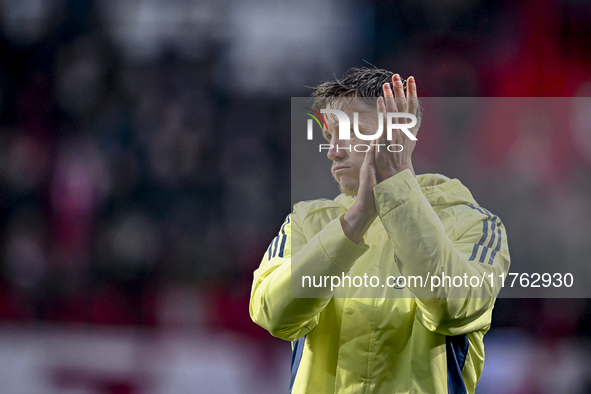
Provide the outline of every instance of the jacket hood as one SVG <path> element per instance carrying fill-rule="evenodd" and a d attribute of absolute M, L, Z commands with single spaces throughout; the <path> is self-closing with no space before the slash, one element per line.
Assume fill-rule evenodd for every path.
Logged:
<path fill-rule="evenodd" d="M 453 205 L 469 203 L 472 204 L 477 204 L 468 188 L 461 183 L 458 179 L 452 179 L 440 174 L 423 174 L 417 176 L 422 191 L 425 196 L 432 205 Z"/>

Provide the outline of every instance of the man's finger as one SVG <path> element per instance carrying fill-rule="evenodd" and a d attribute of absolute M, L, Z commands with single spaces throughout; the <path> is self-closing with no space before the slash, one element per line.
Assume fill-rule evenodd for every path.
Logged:
<path fill-rule="evenodd" d="M 374 141 L 370 141 L 368 151 L 366 151 L 366 154 L 364 158 L 364 165 L 375 165 L 375 144 L 377 140 L 372 140 Z"/>
<path fill-rule="evenodd" d="M 407 79 L 407 86 L 408 100 L 407 98 L 408 106 L 408 112 L 416 116 L 418 109 L 418 102 L 417 89 L 415 80 L 413 76 L 412 76 Z"/>
<path fill-rule="evenodd" d="M 401 78 L 398 74 L 394 74 L 392 78 L 392 84 L 394 89 L 394 93 L 397 110 L 399 112 L 407 112 L 407 102 L 404 90 L 404 87 Z"/>
<path fill-rule="evenodd" d="M 386 83 L 383 87 L 384 96 L 387 113 L 399 112 L 395 101 L 394 94 L 388 83 Z M 389 143 L 386 130 L 387 126 L 387 115 L 384 124 L 384 131 L 380 139 L 380 143 Z M 396 118 L 395 122 L 398 123 L 398 121 Z"/>
<path fill-rule="evenodd" d="M 379 97 L 377 101 L 377 105 L 378 117 L 381 112 L 383 127 L 383 131 L 381 135 L 377 139 L 372 142 L 378 144 L 382 144 L 387 143 L 387 134 L 385 130 L 387 123 L 387 114 L 388 110 L 386 106 L 385 101 L 383 97 Z M 386 94 L 386 90 L 385 86 L 388 84 L 384 84 L 384 94 Z"/>
<path fill-rule="evenodd" d="M 377 182 L 377 172 L 375 164 L 375 152 L 376 150 L 374 145 L 375 141 L 370 141 L 369 148 L 365 155 L 360 174 L 360 189 L 362 185 L 367 186 L 369 181 L 369 185 L 373 187 Z"/>
<path fill-rule="evenodd" d="M 383 90 L 386 108 L 388 113 L 389 112 L 398 112 L 398 109 L 396 103 L 394 99 L 394 94 L 389 84 L 387 83 L 383 85 Z"/>

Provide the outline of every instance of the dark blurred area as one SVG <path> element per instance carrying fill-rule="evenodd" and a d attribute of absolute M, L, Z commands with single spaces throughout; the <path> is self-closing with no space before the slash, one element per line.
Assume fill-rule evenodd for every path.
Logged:
<path fill-rule="evenodd" d="M 421 97 L 550 97 L 589 96 L 591 89 L 591 7 L 581 0 L 495 1 L 490 0 L 402 1 L 324 1 L 55 0 L 5 0 L 0 3 L 0 341 L 0 385 L 9 393 L 269 393 L 288 391 L 290 345 L 274 339 L 249 320 L 248 304 L 252 273 L 290 208 L 290 97 L 310 95 L 310 87 L 365 63 L 416 77 Z M 591 250 L 591 132 L 588 114 L 580 113 L 580 123 L 557 134 L 540 129 L 540 134 L 459 124 L 457 134 L 428 137 L 427 122 L 423 125 L 424 145 L 417 148 L 418 169 L 458 177 L 470 187 L 479 202 L 502 217 L 507 226 L 515 271 L 522 264 L 536 264 L 553 273 L 560 264 L 588 264 Z M 591 393 L 591 321 L 589 300 L 499 299 L 496 305 L 481 393 Z M 511 116 L 510 109 L 491 109 L 490 117 Z"/>

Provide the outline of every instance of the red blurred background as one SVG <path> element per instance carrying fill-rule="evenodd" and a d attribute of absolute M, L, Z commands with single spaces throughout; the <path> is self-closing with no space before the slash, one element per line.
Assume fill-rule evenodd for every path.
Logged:
<path fill-rule="evenodd" d="M 272 393 L 288 391 L 290 344 L 276 340 L 249 320 L 248 303 L 252 273 L 290 208 L 289 97 L 310 95 L 308 87 L 367 63 L 415 77 L 423 97 L 580 97 L 545 110 L 546 117 L 570 111 L 578 117 L 567 127 L 522 127 L 510 104 L 489 109 L 485 119 L 453 128 L 454 134 L 429 133 L 426 120 L 421 131 L 423 139 L 416 152 L 417 170 L 441 172 L 466 182 L 481 204 L 498 214 L 507 225 L 514 267 L 586 265 L 591 254 L 591 133 L 587 97 L 591 91 L 591 6 L 580 0 L 496 1 L 489 0 L 403 1 L 307 1 L 71 0 L 6 0 L 0 6 L 0 385 L 6 393 Z M 479 393 L 591 393 L 591 305 L 588 300 L 500 299 L 495 309 L 494 324 L 486 339 L 488 357 Z M 529 123 L 539 121 L 540 115 L 533 111 Z"/>

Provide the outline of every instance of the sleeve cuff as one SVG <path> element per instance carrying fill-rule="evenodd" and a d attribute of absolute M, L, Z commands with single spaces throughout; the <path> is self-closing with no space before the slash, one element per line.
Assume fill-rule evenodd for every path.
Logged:
<path fill-rule="evenodd" d="M 383 217 L 413 197 L 418 194 L 422 194 L 418 181 L 412 174 L 410 170 L 407 169 L 399 173 L 380 183 L 374 187 L 374 195 L 379 216 Z"/>
<path fill-rule="evenodd" d="M 323 250 L 333 263 L 342 269 L 347 271 L 351 268 L 355 261 L 367 251 L 369 247 L 362 242 L 361 245 L 356 244 L 349 239 L 344 233 L 341 222 L 342 214 L 341 217 L 335 219 L 328 224 L 319 234 L 319 242 Z"/>

